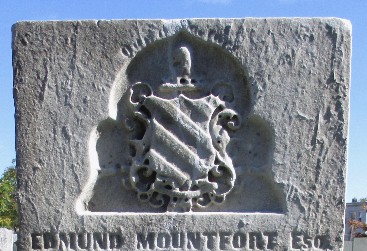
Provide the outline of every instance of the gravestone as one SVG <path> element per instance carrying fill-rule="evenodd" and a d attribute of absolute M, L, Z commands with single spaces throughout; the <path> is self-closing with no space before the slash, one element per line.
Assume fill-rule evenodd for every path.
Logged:
<path fill-rule="evenodd" d="M 351 30 L 349 21 L 334 18 L 211 19 L 19 22 L 13 28 L 14 97 L 16 106 L 16 135 L 20 221 L 19 250 L 339 250 L 343 243 L 343 222 L 348 124 L 351 41 Z"/>
<path fill-rule="evenodd" d="M 13 249 L 13 231 L 4 228 L 0 228 L 0 251 L 12 251 Z"/>

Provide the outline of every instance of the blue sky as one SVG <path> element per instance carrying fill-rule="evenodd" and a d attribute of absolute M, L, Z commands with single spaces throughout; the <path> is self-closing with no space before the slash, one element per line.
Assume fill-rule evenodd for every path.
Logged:
<path fill-rule="evenodd" d="M 206 18 L 220 17 L 227 18 L 264 17 L 338 17 L 348 19 L 352 22 L 353 32 L 352 79 L 351 98 L 350 127 L 349 132 L 349 158 L 347 196 L 346 201 L 350 201 L 354 197 L 360 198 L 367 197 L 366 181 L 367 175 L 366 161 L 367 127 L 367 80 L 367 0 L 179 0 L 86 0 L 0 0 L 0 150 L 0 173 L 10 164 L 15 155 L 14 109 L 12 95 L 12 82 L 11 27 L 15 22 L 23 20 L 65 20 L 88 19 L 135 19 Z"/>

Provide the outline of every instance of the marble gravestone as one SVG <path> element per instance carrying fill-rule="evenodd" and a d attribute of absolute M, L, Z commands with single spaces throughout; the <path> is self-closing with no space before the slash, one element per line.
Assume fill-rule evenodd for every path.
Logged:
<path fill-rule="evenodd" d="M 341 250 L 343 243 L 343 223 L 348 125 L 351 41 L 351 26 L 348 21 L 334 18 L 281 18 L 259 19 L 242 19 L 124 20 L 32 22 L 19 22 L 13 28 L 14 97 L 16 106 L 16 138 L 20 217 L 19 250 Z"/>
<path fill-rule="evenodd" d="M 12 251 L 13 249 L 13 231 L 9 230 L 5 228 L 0 228 L 0 251 Z"/>

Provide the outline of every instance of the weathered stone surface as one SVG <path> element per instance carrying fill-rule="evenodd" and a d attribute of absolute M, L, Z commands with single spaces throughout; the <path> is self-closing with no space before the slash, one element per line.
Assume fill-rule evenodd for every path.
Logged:
<path fill-rule="evenodd" d="M 14 72 L 14 93 L 16 108 L 17 154 L 20 212 L 20 250 L 76 249 L 82 250 L 339 250 L 342 245 L 348 123 L 351 39 L 349 21 L 331 18 L 316 19 L 235 19 L 143 20 L 52 22 L 20 22 L 13 28 Z"/>
<path fill-rule="evenodd" d="M 0 228 L 0 251 L 9 251 L 13 250 L 13 231 L 4 228 Z"/>

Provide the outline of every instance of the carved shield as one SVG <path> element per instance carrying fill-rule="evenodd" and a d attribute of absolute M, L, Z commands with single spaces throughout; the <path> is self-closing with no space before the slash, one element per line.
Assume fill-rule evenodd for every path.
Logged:
<path fill-rule="evenodd" d="M 227 131 L 237 129 L 240 122 L 239 116 L 235 111 L 226 108 L 226 104 L 233 96 L 228 92 L 229 86 L 223 85 L 216 86 L 210 94 L 201 98 L 195 99 L 187 97 L 185 93 L 196 91 L 198 87 L 192 83 L 188 77 L 178 78 L 176 85 L 168 83 L 161 85 L 157 93 L 163 93 L 172 98 L 164 98 L 154 92 L 148 83 L 135 83 L 130 90 L 130 102 L 133 113 L 132 122 L 130 128 L 134 133 L 130 142 L 132 162 L 129 179 L 123 182 L 127 185 L 131 185 L 138 193 L 138 199 L 148 202 L 155 207 L 167 207 L 167 211 L 191 211 L 192 207 L 205 207 L 213 203 L 222 203 L 233 187 L 236 176 L 231 160 L 227 155 L 225 150 L 230 138 Z M 224 89 L 224 92 L 218 93 L 218 89 Z"/>

